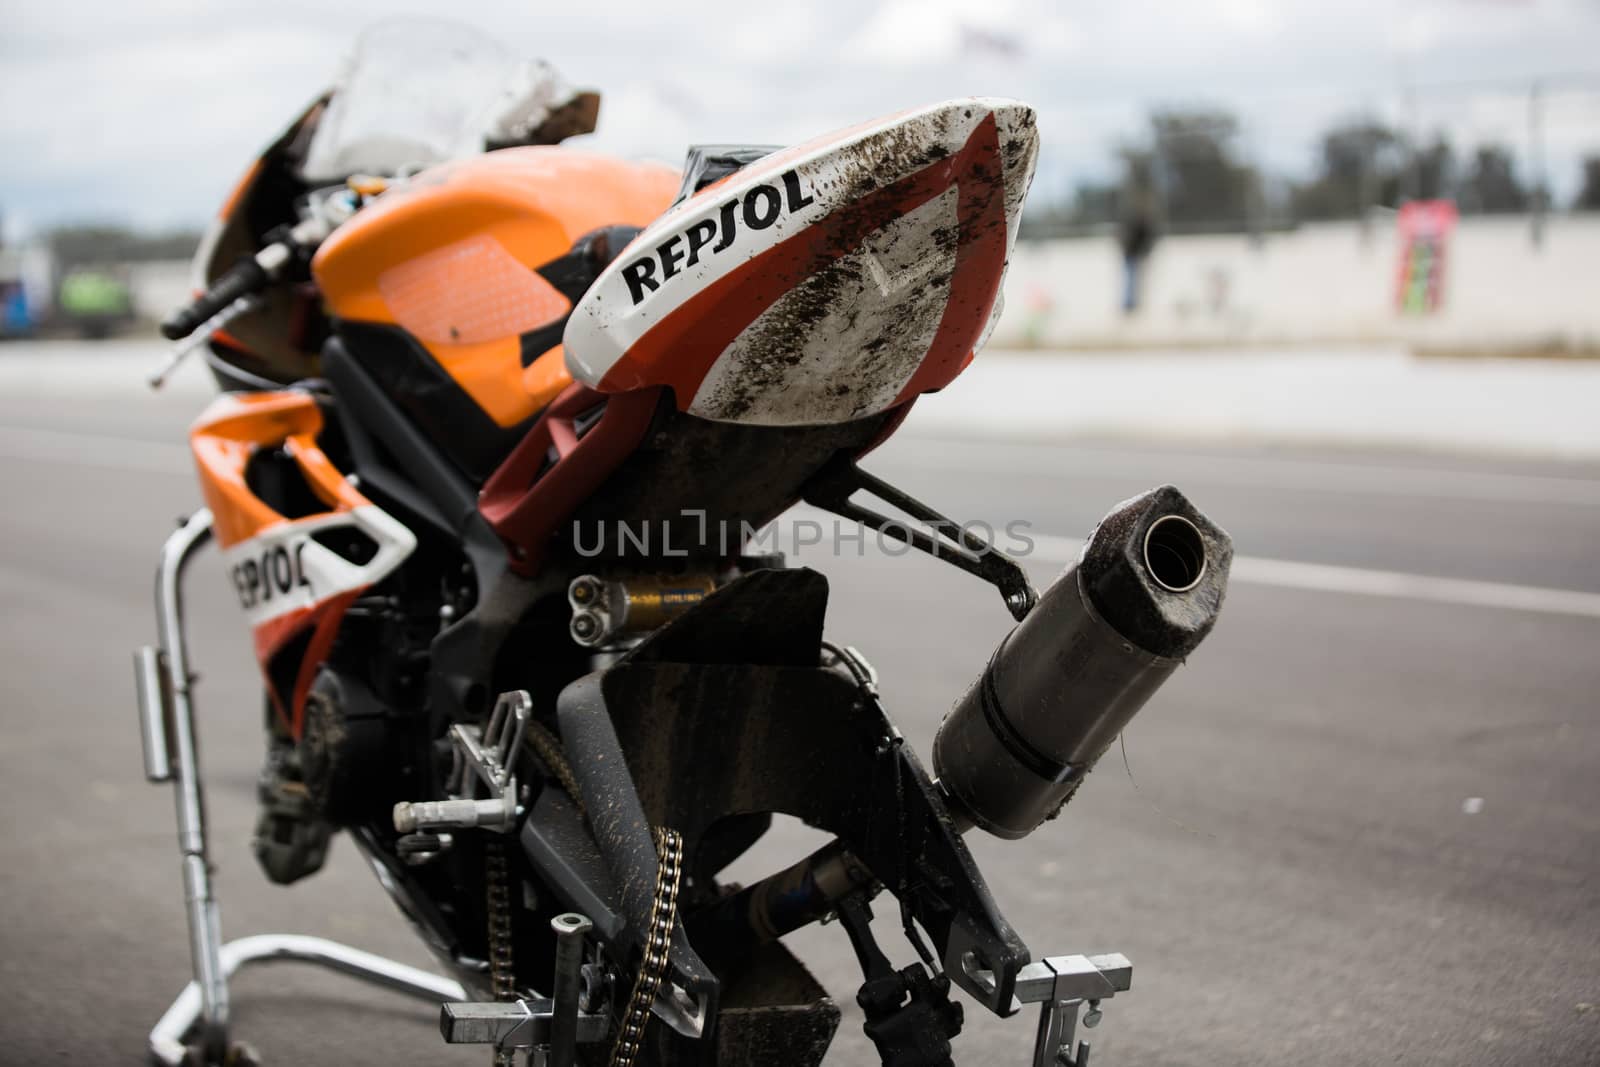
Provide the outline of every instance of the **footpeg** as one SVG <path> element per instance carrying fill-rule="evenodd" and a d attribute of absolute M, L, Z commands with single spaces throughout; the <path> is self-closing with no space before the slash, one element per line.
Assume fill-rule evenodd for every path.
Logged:
<path fill-rule="evenodd" d="M 523 690 L 501 694 L 485 728 L 463 723 L 452 724 L 448 733 L 454 759 L 447 786 L 448 800 L 403 802 L 394 805 L 393 821 L 396 832 L 408 835 L 431 835 L 450 830 L 478 828 L 504 833 L 513 829 L 519 812 L 518 791 L 514 765 L 532 714 L 531 696 Z"/>

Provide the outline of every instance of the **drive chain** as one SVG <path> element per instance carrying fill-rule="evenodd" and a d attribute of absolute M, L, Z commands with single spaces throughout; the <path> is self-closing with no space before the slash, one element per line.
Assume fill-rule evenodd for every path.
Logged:
<path fill-rule="evenodd" d="M 612 1067 L 631 1067 L 640 1049 L 652 1006 L 667 974 L 672 934 L 676 922 L 678 893 L 683 861 L 683 841 L 678 831 L 659 827 L 655 832 L 655 843 L 659 859 L 649 924 L 641 965 L 623 1018 L 621 1030 L 610 1061 Z"/>

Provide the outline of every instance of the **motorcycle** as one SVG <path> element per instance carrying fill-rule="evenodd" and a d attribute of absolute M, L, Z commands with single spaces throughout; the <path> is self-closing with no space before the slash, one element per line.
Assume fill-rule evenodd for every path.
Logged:
<path fill-rule="evenodd" d="M 973 828 L 1017 840 L 1057 814 L 1123 727 L 1215 625 L 1231 560 L 1230 538 L 1169 485 L 1117 505 L 1094 530 L 1079 560 L 1041 594 L 991 541 L 861 469 L 861 459 L 897 429 L 918 397 L 952 382 L 987 339 L 1038 149 L 1034 111 L 1015 101 L 970 97 L 913 109 L 784 148 L 693 147 L 683 170 L 611 158 L 559 143 L 594 128 L 600 99 L 462 29 L 397 24 L 367 34 L 347 71 L 250 168 L 200 249 L 197 296 L 162 325 L 181 357 L 200 351 L 222 389 L 189 433 L 204 504 L 165 545 L 157 576 L 158 643 L 135 654 L 146 776 L 175 786 L 194 980 L 150 1033 L 151 1056 L 166 1064 L 244 1063 L 254 1057 L 229 1031 L 229 976 L 260 959 L 308 960 L 439 1004 L 445 1041 L 489 1044 L 496 1063 L 817 1064 L 838 1026 L 839 1009 L 780 939 L 811 922 L 837 920 L 861 965 L 864 1029 L 887 1065 L 949 1065 L 968 999 L 1001 1017 L 1040 1004 L 1035 1064 L 1085 1065 L 1089 1048 L 1074 1037 L 1132 977 L 1121 954 L 1033 957 L 998 909 L 962 838 Z M 188 561 L 213 539 L 252 632 L 264 687 L 266 755 L 253 851 L 270 881 L 289 884 L 317 872 L 336 832 L 348 837 L 449 975 L 431 974 L 318 938 L 266 934 L 223 943 L 211 877 L 180 590 Z M 760 547 L 756 534 L 800 501 L 949 563 L 996 587 L 1017 624 L 942 722 L 928 771 L 902 740 L 861 653 L 823 639 L 828 581 Z M 833 834 L 832 843 L 750 886 L 718 878 L 764 834 L 778 812 Z M 897 966 L 870 927 L 873 902 L 888 892 L 915 960 Z"/>

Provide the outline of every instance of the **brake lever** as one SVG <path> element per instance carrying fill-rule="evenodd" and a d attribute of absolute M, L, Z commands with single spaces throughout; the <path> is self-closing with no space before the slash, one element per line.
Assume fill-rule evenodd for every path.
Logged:
<path fill-rule="evenodd" d="M 313 213 L 292 226 L 281 227 L 268 234 L 269 242 L 253 256 L 241 261 L 229 274 L 248 268 L 241 281 L 225 275 L 213 284 L 213 290 L 196 297 L 195 303 L 162 323 L 162 331 L 176 343 L 165 364 L 146 379 L 151 390 L 159 390 L 189 355 L 212 339 L 215 333 L 233 320 L 262 306 L 261 291 L 268 285 L 281 279 L 293 263 L 305 264 L 326 237 L 360 205 L 358 201 L 349 204 L 335 217 L 329 217 L 326 210 Z M 195 313 L 195 307 L 215 298 L 217 288 L 225 289 L 230 285 L 248 289 L 208 318 L 186 331 L 186 317 Z M 352 197 L 365 195 L 369 188 L 374 196 L 383 186 L 374 187 L 370 178 L 365 186 L 352 186 Z"/>
<path fill-rule="evenodd" d="M 234 320 L 261 307 L 265 300 L 258 294 L 248 294 L 238 298 L 203 323 L 187 337 L 174 345 L 165 363 L 146 378 L 150 390 L 160 390 L 183 362 L 194 352 L 209 342 L 216 333 Z"/>

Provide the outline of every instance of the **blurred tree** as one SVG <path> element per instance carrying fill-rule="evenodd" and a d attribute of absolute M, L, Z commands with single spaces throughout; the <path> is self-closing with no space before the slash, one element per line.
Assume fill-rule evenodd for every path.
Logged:
<path fill-rule="evenodd" d="M 1068 215 L 1071 226 L 1095 226 L 1118 222 L 1138 203 L 1151 203 L 1155 195 L 1155 167 L 1153 151 L 1149 147 L 1124 145 L 1117 150 L 1122 172 L 1120 178 L 1113 182 L 1082 182 L 1075 186 Z"/>
<path fill-rule="evenodd" d="M 1413 156 L 1403 138 L 1392 129 L 1371 119 L 1359 118 L 1338 123 L 1323 134 L 1318 157 L 1318 171 L 1310 182 L 1295 187 L 1291 200 L 1296 216 L 1311 219 L 1350 218 L 1373 206 L 1395 207 L 1411 192 L 1419 199 L 1448 198 L 1454 191 L 1456 166 L 1453 149 L 1443 133 L 1436 133 L 1431 143 L 1420 145 Z"/>
<path fill-rule="evenodd" d="M 1501 145 L 1484 145 L 1477 148 L 1461 184 L 1459 199 L 1464 211 L 1483 213 L 1506 213 L 1526 210 L 1530 204 L 1530 194 L 1516 176 L 1513 158 L 1509 150 Z"/>
<path fill-rule="evenodd" d="M 1298 187 L 1293 196 L 1294 211 L 1299 217 L 1315 219 L 1345 218 L 1353 216 L 1374 203 L 1392 203 L 1400 160 L 1398 139 L 1392 130 L 1370 119 L 1356 119 L 1343 122 L 1325 131 L 1321 140 L 1318 172 L 1310 182 Z"/>
<path fill-rule="evenodd" d="M 1440 199 L 1449 198 L 1455 193 L 1456 179 L 1456 164 L 1453 150 L 1443 134 L 1436 134 L 1433 143 L 1418 148 L 1415 159 L 1416 198 L 1421 199 Z"/>
<path fill-rule="evenodd" d="M 1155 185 L 1167 223 L 1179 228 L 1248 222 L 1259 200 L 1259 177 L 1254 169 L 1238 160 L 1234 143 L 1239 131 L 1237 119 L 1226 111 L 1206 109 L 1164 109 L 1150 115 L 1151 139 L 1148 154 L 1137 147 L 1123 150 L 1130 186 L 1139 187 L 1137 171 L 1149 157 Z"/>
<path fill-rule="evenodd" d="M 1110 222 L 1116 220 L 1119 198 L 1118 185 L 1105 183 L 1080 183 L 1075 187 L 1070 212 L 1070 221 L 1076 225 L 1092 225 Z"/>
<path fill-rule="evenodd" d="M 1600 155 L 1590 155 L 1582 160 L 1583 184 L 1573 204 L 1574 208 L 1580 210 L 1600 210 Z"/>
<path fill-rule="evenodd" d="M 1124 198 L 1155 194 L 1158 179 L 1155 149 L 1150 147 L 1134 145 L 1125 145 L 1118 149 L 1118 155 L 1123 171 L 1120 194 Z"/>

